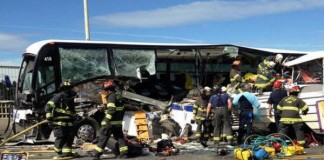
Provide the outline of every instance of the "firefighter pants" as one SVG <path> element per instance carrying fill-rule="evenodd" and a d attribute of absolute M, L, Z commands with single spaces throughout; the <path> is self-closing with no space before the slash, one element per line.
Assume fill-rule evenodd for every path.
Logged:
<path fill-rule="evenodd" d="M 104 149 L 106 146 L 108 141 L 111 136 L 112 133 L 114 137 L 118 142 L 118 145 L 115 146 L 120 148 L 115 148 L 112 150 L 114 150 L 117 152 L 114 154 L 119 155 L 124 155 L 128 153 L 128 148 L 125 143 L 124 137 L 121 125 L 105 125 L 107 126 L 102 126 L 99 131 L 99 134 L 97 146 L 95 149 L 97 151 L 97 155 L 99 156 L 102 154 L 103 154 Z"/>
<path fill-rule="evenodd" d="M 210 137 L 212 140 L 214 127 L 213 124 L 213 120 L 211 119 L 207 119 L 206 121 L 205 119 L 205 124 L 204 126 L 206 127 L 204 131 L 204 134 L 205 140 L 208 140 Z"/>
<path fill-rule="evenodd" d="M 213 138 L 214 142 L 218 142 L 222 139 L 220 138 L 227 138 L 225 139 L 229 142 L 232 142 L 233 138 L 232 131 L 230 124 L 232 122 L 228 121 L 230 120 L 227 107 L 216 107 L 214 110 L 214 114 L 213 123 L 214 127 Z"/>
<path fill-rule="evenodd" d="M 74 131 L 73 127 L 69 126 L 59 126 L 55 125 L 53 129 L 54 137 L 56 137 L 56 138 L 54 142 L 54 150 L 57 154 L 65 156 L 71 156 L 72 154 L 72 146 L 74 138 Z"/>
<path fill-rule="evenodd" d="M 285 124 L 281 122 L 280 121 L 279 127 L 280 125 L 279 133 L 287 135 L 288 133 L 289 126 L 292 126 L 294 129 L 298 143 L 302 145 L 305 144 L 305 139 L 304 128 L 304 124 L 302 123 L 289 124 Z"/>
<path fill-rule="evenodd" d="M 244 134 L 246 138 L 251 135 L 252 131 L 253 114 L 253 112 L 251 111 L 241 111 L 239 115 L 239 128 L 237 140 L 238 144 L 241 144 L 242 142 L 242 141 Z M 246 124 L 246 128 L 245 127 Z M 246 129 L 246 131 L 244 130 Z"/>
<path fill-rule="evenodd" d="M 274 110 L 274 116 L 276 128 L 276 132 L 279 132 L 280 126 L 280 118 L 281 118 L 280 114 L 278 110 Z"/>

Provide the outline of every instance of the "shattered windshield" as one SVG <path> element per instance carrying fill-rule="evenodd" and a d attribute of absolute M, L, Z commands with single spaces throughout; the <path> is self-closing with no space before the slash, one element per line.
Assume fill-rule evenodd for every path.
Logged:
<path fill-rule="evenodd" d="M 127 49 L 113 49 L 113 60 L 115 67 L 115 72 L 116 76 L 121 76 L 136 77 L 136 69 L 140 67 L 147 70 L 150 74 L 151 75 L 155 74 L 156 73 L 155 62 L 156 57 L 155 56 L 155 51 L 153 50 L 147 50 Z"/>
<path fill-rule="evenodd" d="M 75 82 L 77 82 L 88 79 L 100 76 L 107 75 L 111 75 L 111 73 L 108 66 L 109 66 L 108 62 L 107 49 L 73 49 L 59 48 L 61 67 L 62 81 L 66 81 L 67 79 L 71 79 Z"/>
<path fill-rule="evenodd" d="M 299 84 L 304 84 L 317 83 L 322 84 L 323 80 L 323 74 L 322 61 L 321 59 L 317 59 L 304 63 L 300 64 L 295 67 L 295 74 L 296 76 L 295 81 Z"/>

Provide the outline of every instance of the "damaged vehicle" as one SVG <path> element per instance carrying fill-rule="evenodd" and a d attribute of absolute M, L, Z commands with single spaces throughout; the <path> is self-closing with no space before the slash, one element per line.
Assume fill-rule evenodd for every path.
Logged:
<path fill-rule="evenodd" d="M 125 134 L 133 136 L 138 136 L 136 129 L 134 115 L 135 111 L 146 111 L 147 119 L 151 119 L 153 124 L 156 114 L 169 112 L 171 118 L 178 122 L 182 129 L 192 120 L 192 110 L 197 90 L 203 86 L 212 86 L 216 85 L 226 86 L 229 82 L 229 75 L 231 64 L 237 57 L 241 57 L 242 63 L 241 72 L 246 73 L 256 73 L 257 65 L 267 56 L 282 53 L 285 58 L 292 57 L 296 58 L 307 53 L 300 52 L 286 51 L 279 52 L 270 50 L 244 47 L 226 44 L 222 45 L 200 44 L 175 44 L 119 42 L 58 40 L 47 40 L 37 42 L 29 46 L 24 52 L 16 90 L 15 106 L 12 114 L 14 118 L 12 129 L 15 133 L 45 119 L 44 107 L 48 100 L 58 92 L 59 85 L 70 78 L 78 96 L 75 99 L 76 109 L 83 119 L 75 124 L 78 140 L 85 142 L 90 142 L 95 139 L 101 121 L 104 115 L 100 108 L 102 103 L 101 94 L 101 88 L 102 82 L 108 79 L 113 79 L 117 82 L 119 91 L 123 97 L 128 110 L 124 116 L 123 127 Z M 26 136 L 35 140 L 46 140 L 50 138 L 51 131 L 46 124 L 36 128 Z M 273 120 L 262 114 L 264 123 L 260 123 L 262 129 L 268 129 Z M 150 128 L 150 137 L 160 134 L 158 125 L 152 124 Z M 237 128 L 237 122 L 233 114 L 233 129 Z M 195 130 L 195 124 L 192 124 L 192 129 Z M 264 112 L 266 107 L 264 103 Z"/>

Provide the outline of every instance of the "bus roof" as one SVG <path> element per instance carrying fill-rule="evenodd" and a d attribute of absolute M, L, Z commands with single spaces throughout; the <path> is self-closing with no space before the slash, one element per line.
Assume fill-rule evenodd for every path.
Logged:
<path fill-rule="evenodd" d="M 316 52 L 310 53 L 306 55 L 304 55 L 298 58 L 291 61 L 289 61 L 283 65 L 290 67 L 291 66 L 292 66 L 300 64 L 306 62 L 317 59 L 324 58 L 324 51 L 320 51 Z"/>
<path fill-rule="evenodd" d="M 50 40 L 45 40 L 36 42 L 27 47 L 24 53 L 28 53 L 37 55 L 39 51 L 44 45 L 52 43 L 69 43 L 74 44 L 72 43 L 87 44 L 99 44 L 124 45 L 143 46 L 174 47 L 209 47 L 226 46 L 230 46 L 247 49 L 259 51 L 274 53 L 289 54 L 306 54 L 309 52 L 301 51 L 285 50 L 279 49 L 263 48 L 259 48 L 242 46 L 231 44 L 197 44 L 189 43 L 191 44 L 179 43 L 159 43 L 139 42 L 127 42 L 107 41 L 95 41 L 75 40 L 62 40 L 48 39 Z"/>

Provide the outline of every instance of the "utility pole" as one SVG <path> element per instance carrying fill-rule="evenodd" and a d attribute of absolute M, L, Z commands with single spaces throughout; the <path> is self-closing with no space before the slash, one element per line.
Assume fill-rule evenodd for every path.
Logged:
<path fill-rule="evenodd" d="M 89 25 L 88 14 L 88 0 L 84 0 L 84 13 L 85 27 L 85 39 L 86 41 L 90 41 Z"/>

